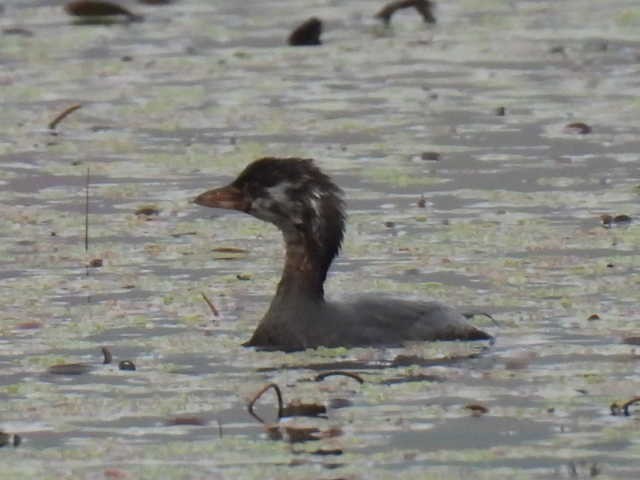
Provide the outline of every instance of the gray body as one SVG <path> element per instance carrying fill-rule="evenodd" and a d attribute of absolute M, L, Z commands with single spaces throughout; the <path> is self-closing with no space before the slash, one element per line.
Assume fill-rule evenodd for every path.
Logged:
<path fill-rule="evenodd" d="M 398 346 L 409 341 L 488 340 L 493 337 L 472 326 L 461 313 L 441 302 L 420 302 L 371 295 L 346 302 L 315 301 L 298 297 L 294 302 L 276 298 L 250 340 L 246 345 L 284 350 L 298 350 L 317 347 Z"/>

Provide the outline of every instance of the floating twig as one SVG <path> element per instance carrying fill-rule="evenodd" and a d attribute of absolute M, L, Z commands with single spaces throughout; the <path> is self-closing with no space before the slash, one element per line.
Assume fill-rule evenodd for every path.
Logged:
<path fill-rule="evenodd" d="M 89 200 L 90 178 L 90 169 L 91 168 L 87 167 L 86 175 L 85 198 L 85 239 L 84 237 L 85 243 L 85 252 L 88 252 L 89 248 Z"/>
<path fill-rule="evenodd" d="M 215 306 L 207 296 L 204 292 L 201 292 L 201 295 L 209 307 L 215 317 L 219 317 L 219 312 Z"/>
<path fill-rule="evenodd" d="M 416 382 L 429 382 L 433 383 L 440 382 L 444 382 L 445 378 L 441 376 L 436 375 L 421 374 L 411 375 L 406 376 L 394 377 L 380 382 L 384 385 L 390 385 L 407 383 Z"/>
<path fill-rule="evenodd" d="M 381 9 L 374 17 L 379 18 L 387 25 L 390 24 L 393 14 L 398 10 L 406 8 L 414 7 L 423 18 L 426 23 L 437 23 L 432 11 L 433 7 L 431 0 L 399 0 L 391 2 Z"/>
<path fill-rule="evenodd" d="M 216 247 L 211 250 L 212 252 L 221 253 L 233 253 L 244 254 L 248 253 L 248 250 L 240 248 L 232 247 Z"/>
<path fill-rule="evenodd" d="M 185 232 L 178 232 L 171 234 L 172 237 L 177 238 L 184 236 L 188 236 L 197 235 L 197 232 L 193 231 L 189 231 Z"/>
<path fill-rule="evenodd" d="M 265 424 L 261 417 L 258 416 L 254 411 L 254 406 L 256 402 L 267 390 L 272 389 L 276 392 L 278 403 L 278 416 L 279 420 L 282 416 L 283 410 L 283 403 L 282 394 L 279 386 L 275 383 L 271 383 L 266 385 L 256 392 L 253 396 L 248 405 L 248 412 L 261 423 Z"/>
<path fill-rule="evenodd" d="M 110 364 L 112 361 L 112 356 L 111 352 L 107 347 L 103 346 L 101 349 L 104 358 L 103 359 L 103 364 Z"/>
<path fill-rule="evenodd" d="M 200 417 L 196 416 L 179 416 L 168 419 L 165 423 L 168 426 L 203 426 L 207 424 L 206 420 Z"/>
<path fill-rule="evenodd" d="M 315 377 L 315 381 L 322 381 L 330 376 L 343 376 L 351 378 L 357 381 L 358 383 L 363 384 L 365 380 L 361 376 L 357 374 L 352 372 L 340 371 L 331 371 L 327 372 L 321 373 Z"/>
<path fill-rule="evenodd" d="M 63 111 L 59 114 L 47 125 L 50 130 L 55 130 L 56 126 L 65 118 L 70 114 L 75 111 L 81 108 L 83 106 L 80 104 L 74 104 Z"/>

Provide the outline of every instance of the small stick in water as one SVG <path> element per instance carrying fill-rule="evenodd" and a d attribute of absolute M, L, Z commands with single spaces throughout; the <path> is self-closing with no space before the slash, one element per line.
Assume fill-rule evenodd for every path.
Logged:
<path fill-rule="evenodd" d="M 110 364 L 112 361 L 112 356 L 111 351 L 106 347 L 104 345 L 101 349 L 101 350 L 103 354 L 103 364 Z"/>
<path fill-rule="evenodd" d="M 355 373 L 344 371 L 329 371 L 317 375 L 315 379 L 317 381 L 321 381 L 325 379 L 330 376 L 345 376 L 354 379 L 359 383 L 363 385 L 364 381 L 361 376 Z"/>
<path fill-rule="evenodd" d="M 260 422 L 264 424 L 265 422 L 255 413 L 253 409 L 256 402 L 265 392 L 271 388 L 275 390 L 277 396 L 278 404 L 278 419 L 282 418 L 283 410 L 283 403 L 282 394 L 280 389 L 278 385 L 274 383 L 271 383 L 266 385 L 254 394 L 248 405 L 248 412 L 255 418 Z"/>
<path fill-rule="evenodd" d="M 80 104 L 76 104 L 69 107 L 56 116 L 48 125 L 48 129 L 54 130 L 59 123 L 70 114 L 75 111 L 81 108 L 83 106 Z"/>
<path fill-rule="evenodd" d="M 210 300 L 204 292 L 201 292 L 201 294 L 203 298 L 209 307 L 215 317 L 217 317 L 219 316 L 219 312 L 215 306 Z"/>
<path fill-rule="evenodd" d="M 89 198 L 90 176 L 90 169 L 91 168 L 87 167 L 86 177 L 85 200 L 85 252 L 88 252 L 89 246 Z"/>

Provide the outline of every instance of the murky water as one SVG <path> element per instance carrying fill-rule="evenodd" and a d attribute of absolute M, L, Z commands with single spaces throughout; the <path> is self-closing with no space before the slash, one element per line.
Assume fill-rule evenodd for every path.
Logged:
<path fill-rule="evenodd" d="M 640 6 L 634 1 L 439 1 L 436 26 L 427 27 L 413 11 L 399 12 L 386 30 L 371 17 L 385 2 L 350 1 L 211 2 L 178 0 L 162 8 L 127 2 L 146 22 L 80 26 L 65 14 L 59 1 L 5 1 L 1 12 L 0 87 L 4 115 L 0 116 L 0 299 L 0 430 L 22 436 L 21 446 L 0 448 L 2 475 L 8 478 L 369 478 L 636 478 L 640 471 L 637 416 L 611 416 L 609 406 L 640 394 L 637 348 L 629 337 L 639 336 L 640 186 Z M 334 298 L 361 291 L 382 291 L 412 298 L 437 298 L 465 309 L 491 312 L 500 326 L 478 316 L 475 321 L 498 337 L 494 347 L 455 344 L 409 345 L 401 349 L 328 349 L 290 354 L 257 352 L 240 347 L 262 314 L 277 283 L 283 251 L 277 231 L 251 218 L 190 206 L 191 196 L 230 179 L 252 160 L 263 155 L 314 157 L 346 190 L 350 218 L 344 251 L 334 266 L 326 291 Z M 269 381 L 281 385 L 285 399 L 328 404 L 327 418 L 294 418 L 280 426 L 318 428 L 314 435 L 274 441 L 246 409 L 247 399 Z M 294 48 L 284 45 L 289 30 L 313 14 L 326 21 L 322 47 Z M 46 373 L 51 365 L 82 362 L 92 366 L 86 374 L 70 376 Z M 335 369 L 357 372 L 366 382 L 339 377 L 314 382 L 317 372 Z M 262 418 L 275 422 L 274 396 L 268 392 L 256 406 Z M 85 183 L 90 168 L 89 250 L 85 251 Z M 46 124 L 72 104 L 83 105 L 50 132 Z M 600 215 L 630 215 L 633 222 L 604 228 Z M 575 121 L 588 124 L 593 132 L 583 135 L 564 129 Z M 115 363 L 102 366 L 101 346 L 109 346 Z M 137 371 L 118 371 L 119 360 L 133 360 Z M 221 313 L 215 318 L 200 294 L 206 293 Z M 135 215 L 145 205 L 159 209 L 159 215 Z M 100 258 L 103 267 L 85 267 Z"/>

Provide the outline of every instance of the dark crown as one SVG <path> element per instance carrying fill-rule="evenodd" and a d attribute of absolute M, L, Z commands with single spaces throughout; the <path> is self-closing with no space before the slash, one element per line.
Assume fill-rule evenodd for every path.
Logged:
<path fill-rule="evenodd" d="M 231 185 L 245 192 L 252 202 L 248 212 L 256 217 L 273 223 L 282 230 L 287 241 L 301 240 L 312 254 L 316 255 L 322 266 L 326 269 L 339 251 L 343 237 L 345 215 L 341 189 L 309 159 L 267 157 L 253 161 L 236 179 Z"/>

